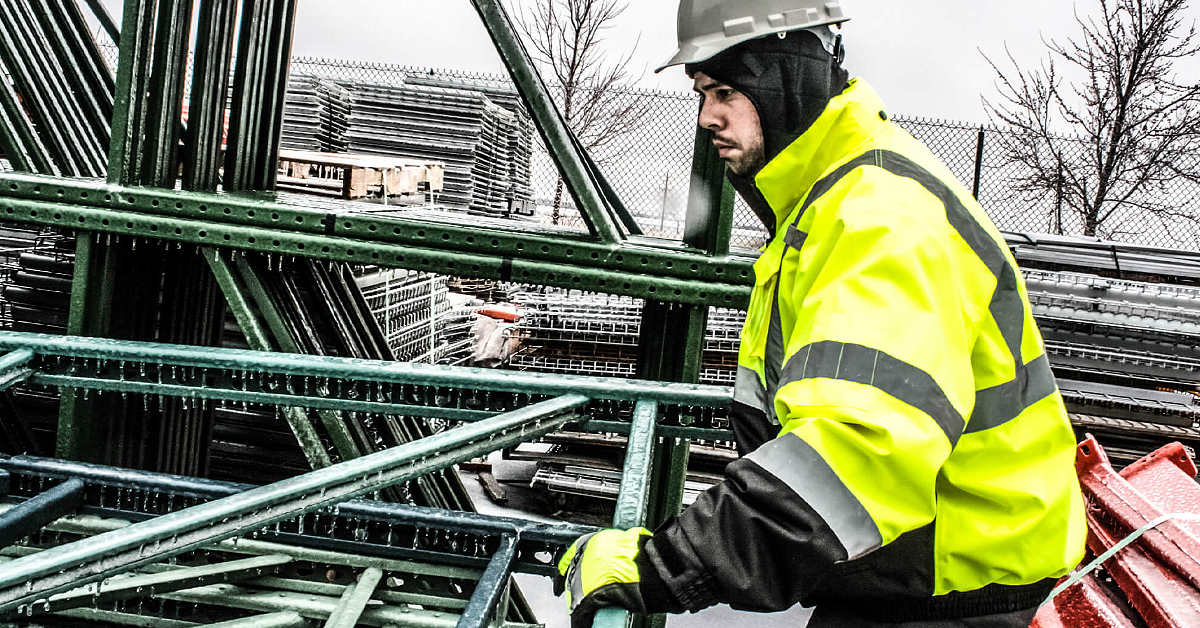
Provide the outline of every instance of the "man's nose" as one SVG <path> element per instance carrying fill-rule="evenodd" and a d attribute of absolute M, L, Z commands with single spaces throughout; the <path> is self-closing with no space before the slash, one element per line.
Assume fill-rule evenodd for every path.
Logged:
<path fill-rule="evenodd" d="M 713 105 L 709 102 L 705 102 L 701 107 L 698 117 L 697 125 L 701 127 L 710 130 L 717 131 L 721 129 L 723 120 Z"/>

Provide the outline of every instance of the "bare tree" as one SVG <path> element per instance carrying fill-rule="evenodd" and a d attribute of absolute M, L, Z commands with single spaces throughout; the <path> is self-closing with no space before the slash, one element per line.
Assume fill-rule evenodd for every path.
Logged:
<path fill-rule="evenodd" d="M 1024 71 L 1008 52 L 1014 71 L 1008 74 L 988 59 L 998 76 L 999 103 L 984 102 L 990 117 L 1012 132 L 1000 134 L 1007 160 L 1030 174 L 1009 181 L 1015 190 L 1029 197 L 1057 196 L 1060 210 L 1074 213 L 1072 223 L 1081 224 L 1084 235 L 1112 237 L 1127 232 L 1129 226 L 1152 218 L 1165 226 L 1180 219 L 1197 222 L 1196 214 L 1163 201 L 1167 186 L 1180 180 L 1200 183 L 1200 83 L 1177 77 L 1177 62 L 1198 53 L 1195 25 L 1185 23 L 1186 0 L 1096 0 L 1098 15 L 1083 18 L 1076 6 L 1076 20 L 1083 33 L 1063 44 L 1048 40 L 1049 55 L 1036 70 Z M 1061 212 L 1051 223 L 1061 234 L 1063 230 Z"/>
<path fill-rule="evenodd" d="M 517 23 L 528 44 L 532 46 L 531 53 L 559 100 L 560 110 L 570 127 L 597 163 L 604 164 L 617 140 L 637 130 L 649 111 L 646 100 L 632 94 L 637 79 L 629 68 L 636 46 L 625 54 L 611 57 L 604 45 L 605 33 L 629 5 L 619 0 L 525 0 L 525 10 L 518 14 Z M 552 219 L 556 225 L 559 220 L 564 188 L 561 176 L 556 185 Z"/>

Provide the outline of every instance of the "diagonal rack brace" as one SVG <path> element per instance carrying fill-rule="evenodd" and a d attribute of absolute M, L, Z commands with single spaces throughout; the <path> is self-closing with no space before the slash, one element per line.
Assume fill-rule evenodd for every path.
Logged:
<path fill-rule="evenodd" d="M 15 384 L 28 379 L 33 372 L 27 365 L 34 357 L 33 352 L 27 349 L 17 349 L 0 357 L 0 391 L 5 390 Z"/>
<path fill-rule="evenodd" d="M 550 152 L 580 209 L 580 213 L 591 232 L 604 242 L 618 242 L 623 237 L 615 219 L 615 208 L 610 207 L 604 195 L 605 190 L 598 180 L 600 176 L 564 119 L 555 106 L 548 90 L 537 72 L 531 57 L 525 48 L 502 4 L 496 0 L 473 0 L 474 5 L 507 67 L 519 92 L 527 105 Z"/>
<path fill-rule="evenodd" d="M 398 560 L 409 560 L 483 568 L 480 552 L 501 544 L 502 536 L 518 539 L 517 571 L 552 576 L 556 568 L 538 556 L 543 553 L 558 554 L 578 537 L 596 530 L 592 527 L 561 522 L 547 523 L 358 498 L 338 505 L 336 512 L 319 513 L 324 519 L 338 522 L 336 527 L 344 531 L 365 523 L 376 528 L 364 538 L 342 539 L 336 542 L 310 529 L 306 532 L 293 521 L 265 536 L 290 546 L 334 551 L 343 555 L 380 556 Z M 29 456 L 0 456 L 0 470 L 9 474 L 9 499 L 40 495 L 43 486 L 69 478 L 83 480 L 89 489 L 82 513 L 136 522 L 256 488 L 249 485 Z M 419 542 L 420 530 L 434 529 L 458 533 L 477 539 L 476 548 Z M 317 534 L 317 544 L 307 535 Z"/>
<path fill-rule="evenodd" d="M 581 418 L 577 412 L 590 399 L 573 393 L 400 446 L 140 523 L 127 528 L 28 556 L 7 564 L 0 578 L 0 613 L 10 613 L 25 605 L 57 593 L 273 524 L 306 512 L 315 511 L 468 459 L 541 436 Z"/>
<path fill-rule="evenodd" d="M 478 583 L 470 601 L 457 624 L 457 628 L 484 628 L 491 620 L 492 616 L 506 591 L 517 553 L 517 539 L 513 536 L 503 536 L 500 546 L 489 563 Z"/>

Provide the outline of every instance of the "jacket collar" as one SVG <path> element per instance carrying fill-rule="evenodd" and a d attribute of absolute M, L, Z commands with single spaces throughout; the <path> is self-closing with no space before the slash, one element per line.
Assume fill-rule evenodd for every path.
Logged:
<path fill-rule="evenodd" d="M 777 232 L 816 182 L 839 164 L 861 152 L 860 148 L 886 126 L 888 115 L 882 102 L 865 80 L 857 78 L 851 80 L 846 90 L 831 100 L 828 106 L 808 130 L 767 164 L 755 177 L 756 186 L 775 214 Z"/>

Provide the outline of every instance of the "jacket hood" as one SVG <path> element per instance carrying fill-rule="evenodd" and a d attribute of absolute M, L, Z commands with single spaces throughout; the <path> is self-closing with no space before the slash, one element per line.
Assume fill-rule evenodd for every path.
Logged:
<path fill-rule="evenodd" d="M 747 96 L 757 110 L 763 135 L 766 161 L 770 161 L 810 127 L 833 97 L 842 92 L 849 75 L 840 65 L 839 52 L 830 53 L 818 35 L 810 31 L 801 30 L 788 33 L 783 37 L 772 35 L 743 42 L 707 60 L 687 65 L 688 74 L 701 72 Z"/>
<path fill-rule="evenodd" d="M 709 59 L 686 65 L 689 75 L 701 72 L 735 89 L 746 96 L 756 108 L 763 136 L 765 159 L 770 162 L 807 131 L 826 108 L 831 99 L 843 91 L 849 75 L 841 66 L 840 40 L 833 40 L 833 53 L 817 33 L 807 30 L 797 30 L 779 36 L 774 34 L 742 42 Z M 754 173 L 741 176 L 727 170 L 730 182 L 774 236 L 774 214 L 754 186 Z"/>

